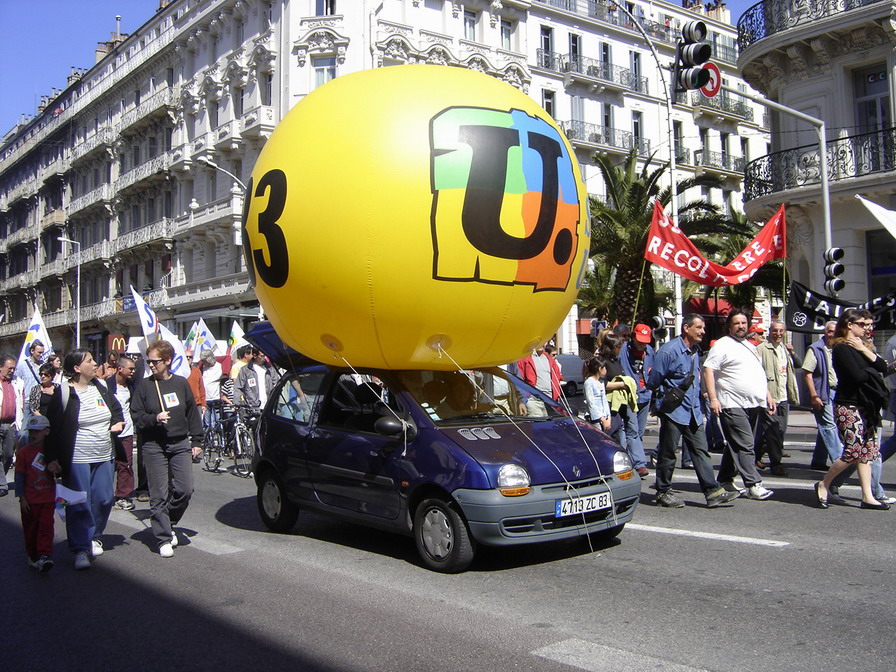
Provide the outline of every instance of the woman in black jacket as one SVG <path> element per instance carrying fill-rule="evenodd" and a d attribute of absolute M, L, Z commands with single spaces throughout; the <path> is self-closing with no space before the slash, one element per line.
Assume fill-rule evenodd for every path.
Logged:
<path fill-rule="evenodd" d="M 113 489 L 115 444 L 112 435 L 122 431 L 124 420 L 119 402 L 96 376 L 98 367 L 89 350 L 79 348 L 67 354 L 63 364 L 63 373 L 68 382 L 61 383 L 54 392 L 47 411 L 51 430 L 45 441 L 45 455 L 50 473 L 62 474 L 62 484 L 72 490 L 86 492 L 87 502 L 66 507 L 66 526 L 69 550 L 75 555 L 75 569 L 87 569 L 91 567 L 90 558 L 103 554 L 103 547 L 100 538 L 105 528 L 113 503 Z"/>
<path fill-rule="evenodd" d="M 822 481 L 814 486 L 820 508 L 828 508 L 827 495 L 834 478 L 852 464 L 856 465 L 862 492 L 861 509 L 888 510 L 890 505 L 878 501 L 873 495 L 871 481 L 871 465 L 879 456 L 878 429 L 881 425 L 881 411 L 887 395 L 882 377 L 887 369 L 886 361 L 872 350 L 866 342 L 867 335 L 874 325 L 871 312 L 863 309 L 851 309 L 844 312 L 837 324 L 833 341 L 832 358 L 838 381 L 835 403 L 836 422 L 844 445 L 842 456 L 833 463 Z"/>
<path fill-rule="evenodd" d="M 172 374 L 169 369 L 175 353 L 172 345 L 166 341 L 158 341 L 148 346 L 145 358 L 153 374 L 136 387 L 131 402 L 131 411 L 136 431 L 141 437 L 150 498 L 151 524 L 162 557 L 172 557 L 178 540 L 173 526 L 180 521 L 188 506 L 193 490 L 192 459 L 201 453 L 204 437 L 200 413 L 186 378 Z"/>

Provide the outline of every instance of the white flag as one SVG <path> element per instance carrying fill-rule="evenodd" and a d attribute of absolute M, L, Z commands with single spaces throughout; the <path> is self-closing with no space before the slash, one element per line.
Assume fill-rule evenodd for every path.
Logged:
<path fill-rule="evenodd" d="M 862 197 L 857 194 L 856 196 L 888 232 L 896 239 L 896 211 L 887 209 L 877 204 Z"/>
<path fill-rule="evenodd" d="M 41 316 L 39 309 L 35 306 L 34 313 L 30 325 L 26 334 L 24 343 L 18 359 L 17 370 L 24 365 L 25 361 L 28 357 L 28 350 L 31 344 L 35 341 L 39 341 L 45 346 L 45 361 L 49 353 L 53 352 L 48 333 Z"/>
<path fill-rule="evenodd" d="M 245 345 L 248 345 L 248 341 L 244 340 L 244 331 L 238 323 L 234 319 L 228 342 L 228 354 L 235 358 L 236 350 Z"/>
<path fill-rule="evenodd" d="M 150 343 L 160 338 L 160 323 L 153 309 L 145 302 L 140 294 L 131 286 L 130 288 L 134 299 L 140 322 L 142 331 L 147 342 Z"/>
<path fill-rule="evenodd" d="M 183 344 L 180 339 L 163 325 L 159 325 L 159 333 L 161 338 L 169 342 L 174 349 L 174 355 L 168 369 L 172 374 L 181 376 L 185 378 L 189 377 L 190 373 L 190 368 L 187 361 Z"/>
<path fill-rule="evenodd" d="M 198 358 L 203 350 L 210 350 L 217 355 L 217 340 L 208 327 L 202 318 L 200 318 L 197 331 L 194 351 Z"/>

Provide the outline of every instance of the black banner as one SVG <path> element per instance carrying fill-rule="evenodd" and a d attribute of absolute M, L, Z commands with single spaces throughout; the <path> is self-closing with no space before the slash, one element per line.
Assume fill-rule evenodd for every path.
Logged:
<path fill-rule="evenodd" d="M 875 330 L 896 330 L 896 292 L 859 305 L 817 293 L 796 282 L 792 282 L 786 308 L 786 324 L 789 331 L 804 333 L 823 334 L 825 322 L 839 319 L 843 312 L 850 308 L 863 308 L 871 311 L 875 321 Z"/>

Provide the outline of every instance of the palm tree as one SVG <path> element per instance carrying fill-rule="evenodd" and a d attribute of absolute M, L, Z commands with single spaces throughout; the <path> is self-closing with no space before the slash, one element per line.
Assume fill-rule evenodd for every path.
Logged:
<path fill-rule="evenodd" d="M 607 154 L 597 154 L 594 159 L 601 173 L 607 190 L 605 199 L 591 198 L 592 229 L 591 254 L 596 264 L 614 269 L 615 273 L 609 311 L 610 317 L 622 321 L 645 321 L 657 312 L 658 307 L 654 279 L 650 271 L 651 264 L 643 258 L 653 213 L 653 203 L 657 197 L 665 207 L 671 201 L 671 189 L 660 185 L 669 164 L 651 168 L 652 155 L 638 171 L 638 158 L 635 150 L 631 150 L 623 162 L 616 166 Z M 679 226 L 688 225 L 693 232 L 742 233 L 712 204 L 702 200 L 687 203 L 679 209 Z M 707 174 L 681 180 L 678 184 L 678 194 L 696 186 L 722 187 L 721 180 Z"/>

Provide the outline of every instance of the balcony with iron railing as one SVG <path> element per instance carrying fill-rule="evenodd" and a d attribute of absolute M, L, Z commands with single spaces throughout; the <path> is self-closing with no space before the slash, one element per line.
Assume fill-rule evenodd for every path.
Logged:
<path fill-rule="evenodd" d="M 650 140 L 643 138 L 639 138 L 630 132 L 581 121 L 573 120 L 558 122 L 562 129 L 573 146 L 596 149 L 601 148 L 607 151 L 615 151 L 621 153 L 625 153 L 634 148 L 639 156 L 648 156 L 650 152 Z"/>
<path fill-rule="evenodd" d="M 693 165 L 706 169 L 737 174 L 739 175 L 743 173 L 745 165 L 744 158 L 733 156 L 727 153 L 702 149 L 694 150 L 694 158 Z"/>
<path fill-rule="evenodd" d="M 889 0 L 763 0 L 745 11 L 737 22 L 738 46 L 741 52 L 758 41 L 789 29 L 807 25 L 825 19 L 835 17 L 841 18 L 843 13 L 851 10 L 876 4 L 889 5 Z"/>
<path fill-rule="evenodd" d="M 71 216 L 93 205 L 108 202 L 112 199 L 112 185 L 106 183 L 74 199 L 69 204 L 68 209 L 68 215 Z"/>
<path fill-rule="evenodd" d="M 536 0 L 536 2 L 545 5 L 593 19 L 597 21 L 633 31 L 637 30 L 632 19 L 625 13 L 617 9 L 615 3 L 603 0 Z M 664 25 L 642 16 L 634 16 L 634 21 L 642 27 L 648 35 L 671 45 L 676 44 L 680 36 L 680 31 L 669 25 Z"/>
<path fill-rule="evenodd" d="M 110 147 L 114 137 L 114 131 L 109 127 L 101 127 L 91 136 L 82 142 L 74 144 L 70 153 L 70 161 L 73 163 L 90 154 L 97 149 L 104 149 Z"/>
<path fill-rule="evenodd" d="M 174 89 L 165 88 L 151 95 L 134 108 L 123 114 L 117 126 L 120 132 L 126 132 L 133 126 L 138 123 L 148 123 L 155 112 L 173 108 L 177 105 L 178 100 L 176 95 Z"/>
<path fill-rule="evenodd" d="M 41 231 L 54 226 L 63 226 L 66 221 L 66 213 L 64 209 L 60 207 L 47 212 L 41 219 L 40 226 Z"/>
<path fill-rule="evenodd" d="M 107 240 L 102 240 L 88 245 L 82 245 L 78 251 L 66 257 L 65 270 L 69 270 L 81 265 L 87 265 L 92 262 L 103 263 L 112 258 L 112 243 Z"/>
<path fill-rule="evenodd" d="M 633 74 L 631 70 L 602 61 L 574 54 L 559 55 L 538 50 L 539 63 L 543 62 L 551 65 L 550 69 L 556 69 L 564 74 L 566 86 L 574 82 L 582 82 L 594 89 L 614 89 L 618 91 L 628 90 L 648 94 L 648 81 L 646 77 Z"/>
<path fill-rule="evenodd" d="M 6 239 L 7 249 L 26 241 L 37 239 L 39 234 L 35 226 L 29 225 L 18 229 L 7 234 Z"/>
<path fill-rule="evenodd" d="M 691 103 L 694 108 L 695 118 L 707 113 L 730 119 L 752 122 L 754 116 L 752 107 L 742 98 L 733 94 L 720 94 L 714 97 L 706 97 L 699 91 L 691 91 Z"/>
<path fill-rule="evenodd" d="M 818 144 L 813 144 L 779 151 L 756 159 L 746 164 L 744 182 L 744 201 L 746 202 L 795 188 L 821 186 L 821 176 Z M 896 171 L 896 127 L 873 132 L 854 135 L 826 142 L 826 155 L 828 178 L 832 183 Z"/>
<path fill-rule="evenodd" d="M 116 182 L 116 191 L 121 191 L 137 183 L 154 175 L 168 170 L 170 166 L 170 158 L 169 153 L 164 152 L 121 175 Z"/>
<path fill-rule="evenodd" d="M 116 255 L 122 251 L 141 245 L 170 240 L 173 234 L 173 220 L 168 218 L 164 218 L 145 226 L 123 233 L 112 241 L 112 254 Z"/>

